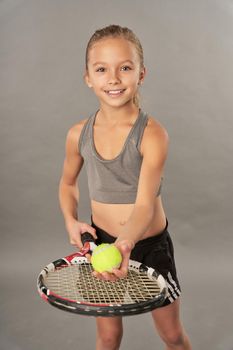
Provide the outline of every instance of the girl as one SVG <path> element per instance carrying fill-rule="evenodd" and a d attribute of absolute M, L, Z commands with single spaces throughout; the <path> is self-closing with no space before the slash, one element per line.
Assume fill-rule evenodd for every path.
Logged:
<path fill-rule="evenodd" d="M 163 171 L 168 149 L 168 135 L 165 129 L 157 120 L 143 112 L 139 107 L 138 90 L 145 77 L 146 71 L 143 61 L 143 51 L 139 40 L 130 29 L 116 25 L 111 25 L 95 32 L 90 39 L 86 51 L 86 69 L 84 78 L 89 88 L 93 90 L 99 101 L 99 110 L 88 118 L 81 121 L 69 130 L 66 142 L 66 155 L 59 190 L 60 203 L 71 244 L 79 248 L 83 247 L 79 236 L 86 231 L 90 232 L 99 244 L 103 242 L 114 243 L 120 249 L 123 259 L 121 266 L 112 273 L 95 273 L 96 277 L 112 281 L 126 276 L 129 257 L 159 270 L 167 280 L 169 294 L 163 305 L 152 312 L 154 322 L 160 336 L 166 345 L 166 349 L 189 350 L 191 346 L 179 319 L 179 304 L 180 288 L 176 273 L 172 242 L 168 230 L 168 221 L 164 211 L 160 194 L 162 185 Z M 123 331 L 121 317 L 106 318 L 97 317 L 97 350 L 112 350 L 119 349 Z M 91 225 L 80 220 L 77 213 L 79 198 L 79 192 L 76 182 L 83 163 L 86 168 L 91 201 L 92 221 Z"/>

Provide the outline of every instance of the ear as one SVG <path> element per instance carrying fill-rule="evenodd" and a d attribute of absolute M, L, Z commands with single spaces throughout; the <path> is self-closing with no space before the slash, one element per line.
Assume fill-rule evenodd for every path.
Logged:
<path fill-rule="evenodd" d="M 138 85 L 141 85 L 143 83 L 145 76 L 147 72 L 145 66 L 141 69 L 139 76 L 139 80 Z"/>
<path fill-rule="evenodd" d="M 92 88 L 92 85 L 90 81 L 89 76 L 87 72 L 85 72 L 84 77 L 84 79 L 86 83 L 89 88 Z"/>

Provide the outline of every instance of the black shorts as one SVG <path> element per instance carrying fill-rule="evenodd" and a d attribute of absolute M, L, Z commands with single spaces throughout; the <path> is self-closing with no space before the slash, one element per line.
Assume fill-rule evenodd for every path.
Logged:
<path fill-rule="evenodd" d="M 162 274 L 165 279 L 167 283 L 168 291 L 168 295 L 164 302 L 162 306 L 168 305 L 175 301 L 180 295 L 181 293 L 180 285 L 177 276 L 174 255 L 174 250 L 172 241 L 170 235 L 168 231 L 168 221 L 166 218 L 166 225 L 163 231 L 156 235 L 139 241 L 136 243 L 134 249 L 132 250 L 130 258 L 139 262 L 143 263 L 148 266 L 154 268 Z M 106 243 L 113 243 L 117 239 L 112 236 L 102 229 L 96 226 L 93 221 L 91 216 L 92 226 L 96 229 L 96 233 L 98 238 L 96 242 L 97 244 Z"/>

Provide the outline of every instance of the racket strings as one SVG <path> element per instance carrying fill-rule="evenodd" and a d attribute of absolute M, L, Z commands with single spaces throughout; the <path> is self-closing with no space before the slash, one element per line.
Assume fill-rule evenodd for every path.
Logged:
<path fill-rule="evenodd" d="M 51 292 L 58 295 L 62 298 L 72 300 L 78 303 L 107 304 L 113 305 L 138 303 L 153 299 L 161 292 L 156 280 L 148 276 L 147 273 L 138 273 L 133 270 L 129 270 L 126 278 L 118 280 L 114 282 L 108 281 L 103 281 L 94 277 L 92 274 L 93 270 L 91 264 L 86 263 L 67 266 L 48 273 L 44 279 L 44 283 Z"/>

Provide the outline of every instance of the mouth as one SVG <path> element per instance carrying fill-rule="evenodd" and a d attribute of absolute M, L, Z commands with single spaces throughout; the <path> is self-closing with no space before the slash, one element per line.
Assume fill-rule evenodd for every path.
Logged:
<path fill-rule="evenodd" d="M 118 96 L 122 94 L 123 94 L 123 92 L 127 89 L 120 89 L 116 90 L 104 90 L 105 92 L 106 93 L 110 96 Z"/>

